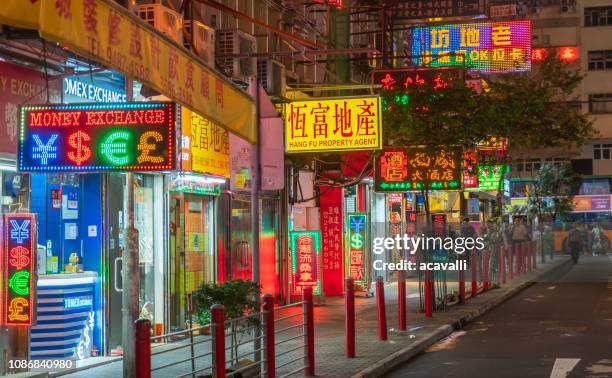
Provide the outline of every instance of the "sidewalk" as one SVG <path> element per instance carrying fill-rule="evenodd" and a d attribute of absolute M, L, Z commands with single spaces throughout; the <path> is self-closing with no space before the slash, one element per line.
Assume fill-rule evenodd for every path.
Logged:
<path fill-rule="evenodd" d="M 414 282 L 407 282 L 408 331 L 404 333 L 396 332 L 397 322 L 397 286 L 394 282 L 385 286 L 385 297 L 389 334 L 388 341 L 379 341 L 377 337 L 377 315 L 375 298 L 356 297 L 356 359 L 345 358 L 344 323 L 344 298 L 327 298 L 324 306 L 314 307 L 315 325 L 316 375 L 322 377 L 373 377 L 382 375 L 425 349 L 483 313 L 514 295 L 532 283 L 542 279 L 548 274 L 569 264 L 569 258 L 560 256 L 542 265 L 538 258 L 538 270 L 518 277 L 499 288 L 480 294 L 475 298 L 470 298 L 464 303 L 451 306 L 445 311 L 434 313 L 431 319 L 425 318 L 424 314 L 419 312 L 418 284 Z M 302 331 L 298 327 L 294 332 L 279 334 L 277 341 L 289 340 L 277 348 L 277 366 L 299 358 L 301 354 L 301 339 L 287 340 Z M 118 361 L 65 375 L 65 377 L 120 377 L 122 373 L 122 362 Z M 151 358 L 153 367 L 188 358 L 188 352 L 184 349 Z M 184 373 L 186 366 L 178 366 L 155 373 L 152 377 L 167 377 Z M 300 367 L 300 360 L 276 371 L 278 377 Z M 290 319 L 285 323 L 277 325 L 277 329 L 301 322 L 301 317 Z M 204 354 L 211 349 L 206 341 L 196 350 L 196 354 Z M 240 348 L 240 354 L 248 354 L 252 349 L 252 344 L 248 343 Z M 211 363 L 209 358 L 199 358 L 196 367 Z M 457 282 L 448 282 L 450 293 L 457 286 Z M 466 290 L 470 292 L 469 272 L 466 276 Z M 297 351 L 281 356 L 282 352 L 297 348 Z M 153 353 L 160 349 L 173 346 L 155 347 Z M 281 315 L 285 316 L 291 313 L 287 310 Z M 203 340 L 209 336 L 197 336 Z M 290 309 L 292 314 L 299 309 Z"/>

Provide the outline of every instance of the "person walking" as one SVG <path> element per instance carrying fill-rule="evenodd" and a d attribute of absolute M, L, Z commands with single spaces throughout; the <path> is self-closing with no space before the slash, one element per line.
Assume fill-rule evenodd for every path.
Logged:
<path fill-rule="evenodd" d="M 582 237 L 581 232 L 577 224 L 573 224 L 568 234 L 568 240 L 570 251 L 571 257 L 575 265 L 577 263 L 582 249 Z"/>

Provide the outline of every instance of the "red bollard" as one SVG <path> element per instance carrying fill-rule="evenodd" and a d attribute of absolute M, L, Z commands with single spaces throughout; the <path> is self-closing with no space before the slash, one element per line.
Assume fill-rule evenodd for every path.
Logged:
<path fill-rule="evenodd" d="M 147 319 L 142 319 L 142 318 L 135 321 L 135 328 L 136 338 L 135 343 L 136 351 L 135 355 L 136 363 L 136 378 L 151 378 L 151 345 L 150 341 L 151 333 L 151 322 Z"/>
<path fill-rule="evenodd" d="M 432 317 L 433 309 L 433 281 L 431 278 L 432 271 L 426 270 L 425 273 L 424 291 L 425 297 L 424 306 L 425 304 L 425 315 L 428 319 Z"/>
<path fill-rule="evenodd" d="M 463 269 L 459 270 L 459 300 L 460 302 L 464 302 L 466 298 L 465 289 L 465 272 Z"/>
<path fill-rule="evenodd" d="M 521 244 L 521 273 L 526 273 L 526 243 L 524 240 Z"/>
<path fill-rule="evenodd" d="M 504 284 L 506 283 L 505 270 L 505 254 L 504 247 L 502 244 L 499 249 L 499 272 L 498 283 L 500 284 Z"/>
<path fill-rule="evenodd" d="M 354 294 L 354 290 L 353 279 L 349 278 L 346 278 L 345 283 L 345 342 L 346 356 L 350 358 L 355 358 L 355 313 Z"/>
<path fill-rule="evenodd" d="M 387 332 L 386 313 L 384 293 L 384 285 L 383 278 L 379 276 L 376 280 L 376 295 L 378 315 L 378 336 L 380 340 L 387 340 Z"/>
<path fill-rule="evenodd" d="M 304 358 L 304 376 L 311 377 L 315 376 L 315 356 L 314 333 L 314 312 L 313 289 L 312 287 L 304 287 L 302 292 L 303 306 L 303 311 L 305 323 L 304 328 L 304 342 L 306 346 L 307 355 Z"/>
<path fill-rule="evenodd" d="M 476 297 L 478 294 L 477 282 L 478 272 L 478 266 L 477 257 L 476 253 L 472 252 L 471 255 L 471 297 Z"/>
<path fill-rule="evenodd" d="M 537 265 L 536 246 L 536 242 L 532 240 L 531 245 L 532 262 L 532 266 L 535 271 L 537 269 Z"/>
<path fill-rule="evenodd" d="M 264 335 L 266 366 L 266 377 L 271 378 L 275 378 L 275 354 L 274 331 L 274 301 L 273 296 L 269 294 L 265 294 L 262 298 L 261 309 L 264 314 Z"/>
<path fill-rule="evenodd" d="M 483 288 L 483 292 L 488 290 L 489 283 L 488 280 L 488 274 L 489 256 L 489 252 L 485 250 L 485 251 L 481 252 L 483 253 L 482 258 L 482 274 Z"/>
<path fill-rule="evenodd" d="M 511 246 L 506 252 L 507 252 L 507 259 L 508 273 L 508 277 L 511 281 L 513 278 L 513 248 L 515 247 Z"/>
<path fill-rule="evenodd" d="M 521 272 L 521 248 L 522 242 L 519 244 L 514 244 L 514 251 L 516 262 L 516 276 L 519 276 Z"/>
<path fill-rule="evenodd" d="M 213 327 L 212 334 L 213 356 L 213 377 L 219 378 L 226 377 L 225 340 L 225 327 L 224 306 L 216 304 L 210 308 L 211 316 L 211 323 Z"/>
<path fill-rule="evenodd" d="M 400 270 L 398 280 L 398 329 L 401 331 L 406 331 L 407 328 L 406 323 L 406 287 L 405 272 Z"/>
<path fill-rule="evenodd" d="M 532 271 L 532 266 L 531 247 L 531 243 L 530 241 L 526 241 L 524 247 L 526 251 L 525 253 L 526 257 L 527 271 L 530 272 Z"/>

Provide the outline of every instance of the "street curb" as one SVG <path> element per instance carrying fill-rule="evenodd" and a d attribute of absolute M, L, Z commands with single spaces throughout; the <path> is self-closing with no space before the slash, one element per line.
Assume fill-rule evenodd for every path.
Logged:
<path fill-rule="evenodd" d="M 470 322 L 515 296 L 539 280 L 564 268 L 571 264 L 571 259 L 567 258 L 546 270 L 541 272 L 536 276 L 511 288 L 504 294 L 484 304 L 474 311 L 448 324 L 439 327 L 433 333 L 417 343 L 399 350 L 384 358 L 365 369 L 353 375 L 352 378 L 370 378 L 379 377 L 393 370 L 416 356 L 435 343 L 451 334 L 455 331 L 460 329 Z"/>

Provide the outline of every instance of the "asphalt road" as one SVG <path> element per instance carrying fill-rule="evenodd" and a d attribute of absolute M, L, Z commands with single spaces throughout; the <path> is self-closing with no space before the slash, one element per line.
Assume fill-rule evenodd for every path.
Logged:
<path fill-rule="evenodd" d="M 603 256 L 597 257 L 581 256 L 579 263 L 568 270 L 530 287 L 461 330 L 455 332 L 386 377 L 490 377 L 612 377 L 612 257 Z"/>

